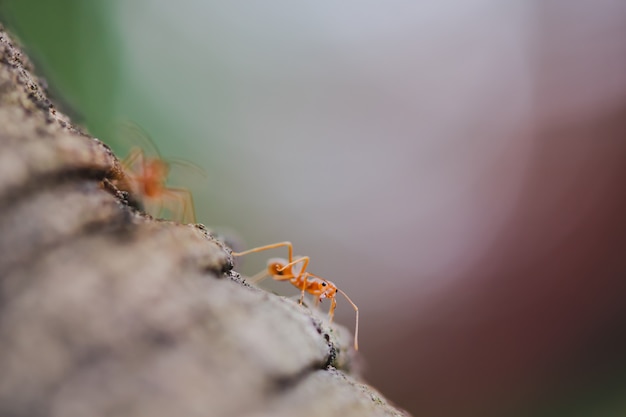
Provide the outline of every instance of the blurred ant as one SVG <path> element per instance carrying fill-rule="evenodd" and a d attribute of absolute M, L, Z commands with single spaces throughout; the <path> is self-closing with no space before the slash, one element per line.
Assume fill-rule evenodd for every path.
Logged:
<path fill-rule="evenodd" d="M 183 188 L 167 187 L 166 182 L 172 164 L 182 165 L 201 170 L 193 165 L 184 161 L 163 159 L 147 134 L 135 125 L 123 124 L 124 133 L 132 133 L 135 139 L 142 139 L 155 156 L 147 156 L 142 147 L 134 146 L 122 163 L 130 180 L 132 191 L 141 197 L 142 202 L 146 211 L 156 213 L 158 216 L 164 207 L 169 210 L 174 220 L 186 223 L 196 223 L 196 218 L 192 195 L 189 190 Z"/>
<path fill-rule="evenodd" d="M 338 291 L 345 297 L 355 310 L 356 316 L 354 340 L 354 348 L 358 351 L 358 334 L 359 312 L 358 308 L 354 302 L 340 289 L 332 282 L 306 271 L 310 259 L 307 255 L 293 260 L 293 248 L 291 242 L 281 242 L 255 248 L 242 252 L 233 252 L 232 255 L 237 257 L 252 253 L 259 252 L 284 246 L 288 248 L 288 259 L 280 258 L 272 258 L 268 260 L 267 269 L 253 278 L 251 282 L 259 282 L 264 279 L 271 276 L 275 281 L 288 281 L 297 288 L 301 290 L 301 294 L 299 304 L 302 305 L 305 291 L 316 297 L 315 302 L 316 307 L 324 298 L 331 299 L 331 304 L 329 310 L 329 321 L 332 323 L 336 306 L 336 295 Z"/>

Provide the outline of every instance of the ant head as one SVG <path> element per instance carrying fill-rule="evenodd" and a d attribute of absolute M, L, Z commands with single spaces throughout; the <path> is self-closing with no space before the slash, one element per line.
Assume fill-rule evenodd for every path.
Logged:
<path fill-rule="evenodd" d="M 323 279 L 317 279 L 312 283 L 312 287 L 314 287 L 314 293 L 318 296 L 320 300 L 327 298 L 331 299 L 335 298 L 337 291 L 338 291 L 336 285 L 330 281 Z"/>
<path fill-rule="evenodd" d="M 320 297 L 321 298 L 329 298 L 331 299 L 335 297 L 337 293 L 337 288 L 335 284 L 331 282 L 327 282 L 325 286 L 324 283 L 321 284 L 324 289 L 324 291 Z"/>

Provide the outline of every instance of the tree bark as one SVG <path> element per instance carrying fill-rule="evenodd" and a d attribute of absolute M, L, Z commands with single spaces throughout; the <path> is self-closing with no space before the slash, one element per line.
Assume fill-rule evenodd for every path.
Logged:
<path fill-rule="evenodd" d="M 201 225 L 183 225 L 151 218 L 131 205 L 123 168 L 107 146 L 77 128 L 51 104 L 25 55 L 0 25 L 0 415 L 5 416 L 336 416 L 402 416 L 407 414 L 389 405 L 377 391 L 359 381 L 349 333 L 343 327 L 331 325 L 316 313 L 292 301 L 250 286 L 233 270 L 230 250 Z"/>

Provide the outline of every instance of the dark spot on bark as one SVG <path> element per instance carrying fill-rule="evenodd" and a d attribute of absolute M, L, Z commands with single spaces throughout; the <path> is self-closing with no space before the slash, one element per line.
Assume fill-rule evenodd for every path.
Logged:
<path fill-rule="evenodd" d="M 171 334 L 167 332 L 163 331 L 159 329 L 153 329 L 148 331 L 146 335 L 148 340 L 151 344 L 156 345 L 162 347 L 170 347 L 175 345 L 176 341 L 175 337 Z"/>

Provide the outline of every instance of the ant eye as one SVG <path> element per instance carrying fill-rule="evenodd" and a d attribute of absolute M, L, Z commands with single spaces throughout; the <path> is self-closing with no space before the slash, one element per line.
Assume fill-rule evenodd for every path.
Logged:
<path fill-rule="evenodd" d="M 328 284 L 324 282 L 323 281 L 322 286 L 326 286 Z"/>

